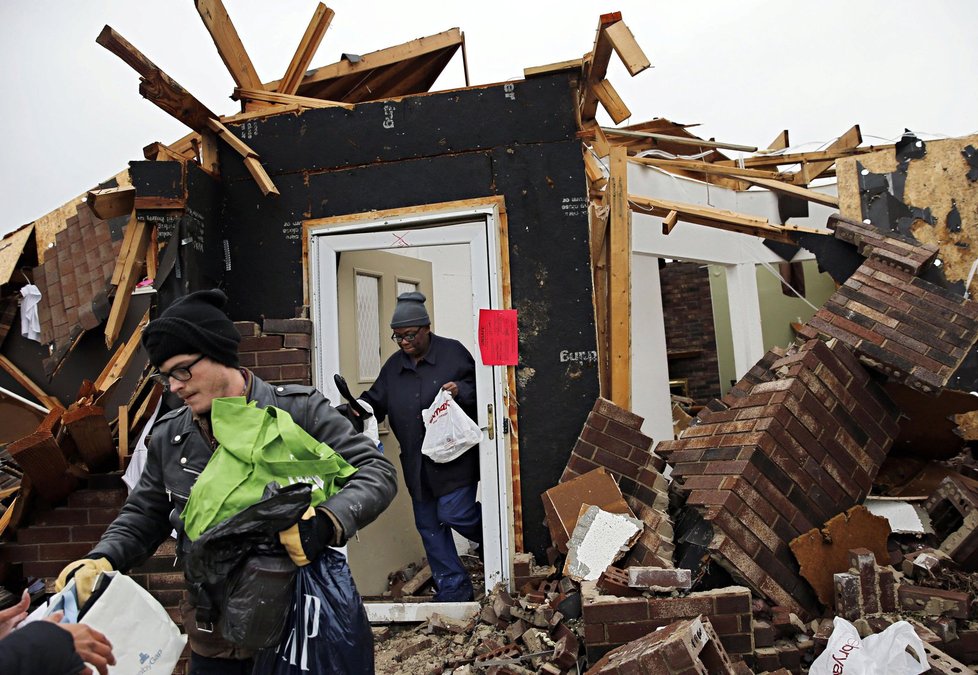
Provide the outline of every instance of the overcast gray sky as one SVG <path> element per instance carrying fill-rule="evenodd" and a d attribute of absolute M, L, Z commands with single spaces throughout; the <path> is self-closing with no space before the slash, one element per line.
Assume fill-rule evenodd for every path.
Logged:
<path fill-rule="evenodd" d="M 621 0 L 610 4 L 569 0 L 560 3 L 505 0 L 491 2 L 334 0 L 326 3 L 337 12 L 312 66 L 331 64 L 342 52 L 365 53 L 458 26 L 465 32 L 471 82 L 480 84 L 520 78 L 524 67 L 578 58 L 590 49 L 600 13 L 619 10 L 654 66 L 632 79 L 613 56 L 609 76 L 634 115 L 626 124 L 663 116 L 679 122 L 701 123 L 697 134 L 739 144 L 765 146 L 783 129 L 790 129 L 792 145 L 814 150 L 858 122 L 867 143 L 890 143 L 907 127 L 924 136 L 964 136 L 978 131 L 978 52 L 978 4 L 969 0 L 821 0 L 810 2 L 743 0 Z M 108 23 L 215 112 L 231 115 L 238 108 L 228 97 L 234 85 L 190 0 L 0 0 L 0 84 L 6 137 L 0 159 L 0 235 L 36 219 L 142 157 L 142 147 L 153 141 L 172 142 L 189 131 L 138 94 L 138 75 L 94 40 Z M 230 14 L 262 80 L 281 77 L 316 6 L 316 0 L 224 0 Z M 464 84 L 461 57 L 456 56 L 434 89 L 452 88 Z"/>

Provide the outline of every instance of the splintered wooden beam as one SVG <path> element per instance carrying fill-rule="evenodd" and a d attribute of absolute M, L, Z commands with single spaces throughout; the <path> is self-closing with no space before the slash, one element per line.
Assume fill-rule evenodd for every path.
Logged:
<path fill-rule="evenodd" d="M 110 282 L 111 285 L 118 286 L 131 250 L 134 244 L 136 231 L 137 230 L 135 213 L 132 213 L 123 231 L 123 239 Z"/>
<path fill-rule="evenodd" d="M 233 98 L 285 105 L 297 105 L 307 108 L 316 108 L 339 107 L 349 110 L 356 109 L 354 104 L 282 93 L 239 88 L 235 88 Z M 279 111 L 267 111 L 272 114 Z"/>
<path fill-rule="evenodd" d="M 637 42 L 630 30 L 623 21 L 619 21 L 605 28 L 606 34 L 614 49 L 632 77 L 650 67 L 650 62 Z"/>
<path fill-rule="evenodd" d="M 290 95 L 295 94 L 335 14 L 333 10 L 328 8 L 320 1 L 309 24 L 277 88 L 278 93 Z"/>
<path fill-rule="evenodd" d="M 606 127 L 602 127 L 604 132 L 611 135 L 660 140 L 680 144 L 704 148 L 711 148 L 726 149 L 747 152 L 755 152 L 759 149 L 755 146 L 749 146 L 688 137 L 648 132 L 636 131 Z"/>
<path fill-rule="evenodd" d="M 609 269 L 610 275 L 609 292 L 611 399 L 616 405 L 626 409 L 631 408 L 631 231 L 631 215 L 628 204 L 627 179 L 627 149 L 622 146 L 614 146 L 611 151 L 609 191 L 610 195 L 609 258 Z"/>
<path fill-rule="evenodd" d="M 106 220 L 132 212 L 135 198 L 135 189 L 132 185 L 98 190 L 92 190 L 87 193 L 86 202 L 95 215 L 102 220 Z"/>
<path fill-rule="evenodd" d="M 861 132 L 858 125 L 855 125 L 830 144 L 826 151 L 831 152 L 851 149 L 860 145 L 862 141 Z M 802 165 L 802 174 L 806 184 L 814 180 L 833 166 L 835 162 L 834 160 L 826 160 L 828 161 L 806 163 Z"/>
<path fill-rule="evenodd" d="M 774 192 L 803 199 L 809 201 L 827 206 L 839 208 L 839 197 L 819 192 L 806 188 L 790 184 L 779 180 L 744 176 L 742 179 L 749 183 L 766 188 Z"/>
<path fill-rule="evenodd" d="M 758 178 L 777 179 L 781 175 L 774 171 L 767 171 L 755 169 L 746 169 L 695 160 L 669 159 L 663 159 L 651 157 L 629 157 L 630 162 L 657 167 L 668 170 L 672 169 L 703 174 L 740 177 L 750 176 Z"/>
<path fill-rule="evenodd" d="M 41 423 L 35 432 L 10 444 L 6 450 L 29 478 L 32 488 L 49 503 L 58 503 L 67 497 L 75 487 L 77 480 L 69 473 L 69 466 L 62 450 L 54 436 L 53 430 L 65 412 L 59 405 L 53 409 Z"/>
<path fill-rule="evenodd" d="M 196 7 L 221 57 L 237 86 L 252 89 L 262 89 L 263 86 L 251 60 L 241 41 L 224 5 L 221 0 L 195 0 Z"/>
<path fill-rule="evenodd" d="M 120 58 L 134 69 L 141 77 L 140 94 L 174 117 L 194 130 L 200 132 L 207 128 L 207 120 L 218 117 L 175 81 L 108 25 L 106 25 L 98 36 L 96 42 Z"/>
<path fill-rule="evenodd" d="M 601 104 L 615 123 L 618 124 L 631 116 L 631 112 L 612 85 L 609 80 L 602 80 L 594 85 L 595 94 Z"/>
<path fill-rule="evenodd" d="M 112 348 L 119 336 L 123 322 L 127 313 L 133 291 L 145 263 L 146 255 L 149 239 L 150 226 L 144 221 L 134 219 L 129 222 L 133 232 L 131 243 L 125 259 L 108 318 L 106 322 L 105 335 L 105 344 L 108 349 Z"/>
<path fill-rule="evenodd" d="M 671 220 L 675 219 L 725 230 L 788 243 L 796 243 L 793 234 L 802 233 L 825 235 L 832 235 L 829 231 L 786 224 L 774 224 L 764 218 L 692 204 L 651 198 L 637 195 L 628 195 L 628 200 L 633 212 L 665 218 Z"/>
<path fill-rule="evenodd" d="M 524 69 L 524 78 L 529 78 L 534 76 L 548 74 L 570 70 L 575 70 L 580 71 L 584 65 L 584 60 L 580 58 L 560 62 L 533 67 L 528 67 Z"/>
<path fill-rule="evenodd" d="M 143 152 L 144 158 L 151 161 L 179 161 L 183 162 L 194 159 L 193 155 L 189 156 L 179 153 L 171 147 L 160 142 L 154 142 L 144 147 Z"/>
<path fill-rule="evenodd" d="M 94 388 L 99 392 L 105 392 L 117 382 L 127 370 L 140 344 L 142 331 L 149 320 L 148 310 L 137 326 L 129 340 L 117 349 L 94 382 Z"/>
<path fill-rule="evenodd" d="M 580 107 L 580 116 L 583 123 L 594 119 L 597 111 L 598 99 L 597 94 L 594 88 L 597 83 L 605 79 L 613 47 L 611 41 L 607 36 L 606 27 L 621 21 L 621 12 L 601 15 L 596 33 L 594 44 L 591 51 L 585 58 L 585 81 L 581 89 L 582 93 L 582 99 Z"/>
<path fill-rule="evenodd" d="M 208 123 L 209 129 L 222 139 L 242 157 L 246 168 L 258 184 L 264 195 L 272 194 L 279 195 L 278 189 L 259 161 L 259 156 L 251 148 L 216 119 L 209 119 Z"/>
<path fill-rule="evenodd" d="M 4 370 L 16 381 L 29 392 L 44 406 L 49 410 L 53 410 L 62 406 L 57 398 L 49 395 L 39 386 L 35 383 L 4 355 L 0 354 L 0 367 Z"/>

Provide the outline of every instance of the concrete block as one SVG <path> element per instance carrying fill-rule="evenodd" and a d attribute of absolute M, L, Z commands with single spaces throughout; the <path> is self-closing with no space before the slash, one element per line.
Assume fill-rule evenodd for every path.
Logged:
<path fill-rule="evenodd" d="M 632 516 L 607 512 L 596 506 L 584 506 L 568 544 L 568 555 L 564 569 L 564 574 L 578 581 L 596 580 L 607 567 L 624 555 L 642 532 L 643 523 Z"/>

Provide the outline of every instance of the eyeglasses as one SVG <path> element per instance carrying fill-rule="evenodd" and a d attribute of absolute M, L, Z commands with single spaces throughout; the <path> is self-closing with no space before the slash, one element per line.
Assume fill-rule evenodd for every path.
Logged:
<path fill-rule="evenodd" d="M 171 378 L 180 382 L 184 382 L 189 381 L 192 377 L 191 368 L 203 359 L 206 355 L 201 355 L 185 366 L 175 368 L 168 372 L 158 371 L 151 375 L 152 379 L 166 387 L 168 387 Z"/>
<path fill-rule="evenodd" d="M 400 334 L 394 333 L 390 336 L 391 340 L 396 343 L 405 342 L 412 343 L 416 339 L 420 332 L 421 331 L 415 331 L 408 333 Z"/>

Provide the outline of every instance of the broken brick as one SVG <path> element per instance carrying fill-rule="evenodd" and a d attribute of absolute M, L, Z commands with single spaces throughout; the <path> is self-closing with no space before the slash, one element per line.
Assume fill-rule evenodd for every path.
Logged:
<path fill-rule="evenodd" d="M 632 566 L 627 569 L 627 583 L 630 587 L 654 590 L 681 590 L 690 589 L 692 582 L 691 570 L 680 568 L 642 567 Z"/>

